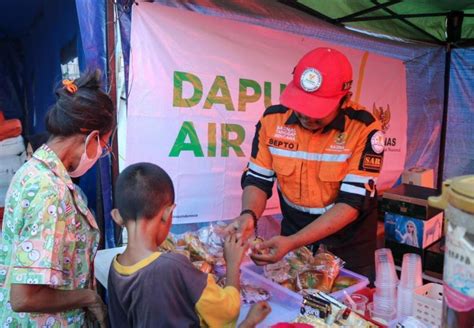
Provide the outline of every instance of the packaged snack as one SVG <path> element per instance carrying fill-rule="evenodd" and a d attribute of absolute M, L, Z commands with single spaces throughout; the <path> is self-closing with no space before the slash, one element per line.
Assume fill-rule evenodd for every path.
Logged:
<path fill-rule="evenodd" d="M 215 262 L 215 258 L 209 254 L 206 246 L 199 240 L 197 236 L 189 232 L 184 235 L 184 240 L 186 243 L 186 248 L 190 253 L 191 257 L 191 261 L 205 261 L 212 264 Z"/>
<path fill-rule="evenodd" d="M 158 248 L 160 252 L 167 252 L 175 250 L 176 244 L 175 240 L 172 234 L 168 234 L 168 235 L 166 238 Z"/>
<path fill-rule="evenodd" d="M 323 291 L 328 292 L 326 287 L 328 284 L 328 275 L 324 272 L 319 271 L 315 270 L 307 270 L 302 272 L 298 273 L 297 278 L 298 287 L 304 290 L 311 289 L 315 289 Z"/>
<path fill-rule="evenodd" d="M 257 249 L 257 245 L 258 245 L 264 242 L 264 239 L 261 237 L 256 236 L 253 240 L 250 241 L 250 248 L 251 254 L 264 255 L 266 255 L 270 253 L 269 249 Z"/>
<path fill-rule="evenodd" d="M 339 275 L 334 282 L 331 292 L 335 292 L 340 290 L 345 289 L 359 282 L 359 280 L 353 277 Z"/>
<path fill-rule="evenodd" d="M 304 263 L 309 264 L 311 263 L 313 259 L 313 255 L 312 251 L 308 248 L 304 246 L 293 251 L 294 256 L 299 260 Z"/>
<path fill-rule="evenodd" d="M 213 266 L 207 262 L 203 261 L 194 261 L 196 262 L 192 262 L 195 267 L 199 270 L 205 273 L 209 273 L 213 272 Z"/>
<path fill-rule="evenodd" d="M 335 280 L 339 274 L 340 270 L 343 266 L 344 262 L 339 258 L 334 255 L 328 251 L 324 245 L 320 245 L 318 250 L 313 259 L 312 267 L 318 271 L 323 272 L 327 275 L 327 277 L 320 286 L 319 290 L 326 292 L 330 292 L 332 288 L 333 284 Z"/>
<path fill-rule="evenodd" d="M 246 304 L 251 304 L 259 302 L 268 300 L 270 298 L 270 294 L 266 289 L 259 287 L 254 286 L 250 284 L 241 284 L 241 290 L 242 302 Z"/>
<path fill-rule="evenodd" d="M 303 296 L 303 300 L 300 311 L 300 315 L 296 318 L 295 322 L 312 324 L 315 327 L 351 327 L 372 328 L 379 327 L 356 313 L 340 302 L 328 295 L 319 291 L 312 293 L 307 293 Z"/>

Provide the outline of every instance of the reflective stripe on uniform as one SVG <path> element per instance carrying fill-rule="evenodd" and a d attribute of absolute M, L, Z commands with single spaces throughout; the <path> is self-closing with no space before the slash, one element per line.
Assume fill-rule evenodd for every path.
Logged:
<path fill-rule="evenodd" d="M 267 177 L 271 177 L 274 176 L 275 172 L 273 170 L 267 169 L 251 162 L 248 163 L 248 168 L 253 171 L 259 174 L 263 175 Z"/>
<path fill-rule="evenodd" d="M 331 154 L 313 153 L 301 151 L 290 151 L 273 147 L 269 147 L 270 153 L 273 155 L 277 155 L 285 157 L 302 159 L 312 161 L 335 162 L 344 162 L 351 157 L 351 154 Z"/>
<path fill-rule="evenodd" d="M 364 196 L 366 195 L 366 189 L 343 183 L 342 182 L 340 190 L 346 192 L 354 194 L 358 194 Z"/>
<path fill-rule="evenodd" d="M 275 177 L 265 177 L 261 175 L 255 174 L 250 171 L 247 171 L 246 174 L 247 175 L 253 176 L 257 178 L 262 179 L 267 181 L 272 182 L 275 180 Z"/>
<path fill-rule="evenodd" d="M 329 210 L 330 208 L 334 206 L 334 203 L 322 208 L 312 207 L 306 207 L 295 204 L 287 199 L 280 190 L 282 196 L 286 204 L 295 209 L 299 210 L 299 211 L 311 214 L 322 214 Z"/>
<path fill-rule="evenodd" d="M 376 183 L 377 179 L 373 177 L 368 176 L 364 176 L 352 174 L 348 174 L 344 177 L 343 182 L 366 183 L 367 183 L 371 180 L 375 181 Z"/>

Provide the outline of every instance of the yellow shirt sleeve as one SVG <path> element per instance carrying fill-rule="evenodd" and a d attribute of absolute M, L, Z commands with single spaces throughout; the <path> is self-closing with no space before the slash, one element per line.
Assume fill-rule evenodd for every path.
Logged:
<path fill-rule="evenodd" d="M 240 293 L 235 287 L 229 286 L 222 288 L 217 285 L 212 275 L 208 275 L 207 284 L 200 298 L 196 304 L 196 310 L 201 320 L 201 326 L 208 327 L 221 327 L 225 328 L 236 327 L 237 320 L 240 312 Z"/>

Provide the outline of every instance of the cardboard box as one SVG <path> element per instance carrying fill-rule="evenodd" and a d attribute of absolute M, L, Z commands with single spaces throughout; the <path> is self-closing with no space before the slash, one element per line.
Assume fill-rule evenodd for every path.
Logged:
<path fill-rule="evenodd" d="M 397 242 L 389 240 L 385 240 L 385 247 L 391 249 L 394 260 L 395 265 L 402 266 L 403 256 L 404 254 L 409 253 L 414 253 L 420 255 L 422 259 L 422 263 L 424 263 L 425 253 L 425 249 L 409 246 L 405 244 L 401 244 Z"/>
<path fill-rule="evenodd" d="M 424 265 L 425 270 L 432 272 L 437 273 L 442 275 L 443 271 L 444 261 L 445 243 L 445 239 L 443 238 L 426 249 Z"/>
<path fill-rule="evenodd" d="M 396 213 L 386 212 L 385 215 L 385 239 L 402 244 L 417 248 L 426 248 L 440 239 L 444 230 L 442 228 L 443 224 L 444 212 L 440 212 L 434 216 L 426 220 L 407 216 Z"/>
<path fill-rule="evenodd" d="M 425 187 L 430 188 L 434 188 L 434 173 L 433 169 L 429 169 L 420 167 L 413 167 L 406 170 L 402 173 L 402 183 L 407 184 L 411 184 Z"/>
<path fill-rule="evenodd" d="M 406 184 L 401 184 L 394 188 L 387 190 L 384 192 L 381 204 L 381 208 L 383 212 L 388 212 L 400 214 L 420 219 L 425 219 L 430 218 L 443 210 L 428 207 L 428 197 L 433 196 L 438 196 L 439 192 L 435 189 Z"/>

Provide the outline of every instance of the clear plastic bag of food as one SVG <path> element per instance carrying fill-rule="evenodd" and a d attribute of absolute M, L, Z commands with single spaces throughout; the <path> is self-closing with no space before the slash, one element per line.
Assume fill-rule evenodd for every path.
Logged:
<path fill-rule="evenodd" d="M 324 273 L 325 277 L 321 282 L 319 290 L 329 293 L 331 291 L 333 284 L 345 262 L 341 259 L 328 251 L 325 245 L 321 244 L 318 250 L 314 256 L 310 268 L 312 270 Z"/>
<path fill-rule="evenodd" d="M 190 232 L 184 234 L 184 238 L 183 239 L 187 249 L 190 253 L 192 261 L 205 261 L 211 264 L 215 263 L 215 257 L 210 254 L 205 244 L 199 240 L 198 236 Z"/>
<path fill-rule="evenodd" d="M 175 250 L 176 246 L 176 241 L 174 236 L 170 233 L 158 248 L 159 251 L 164 252 L 170 252 Z"/>

